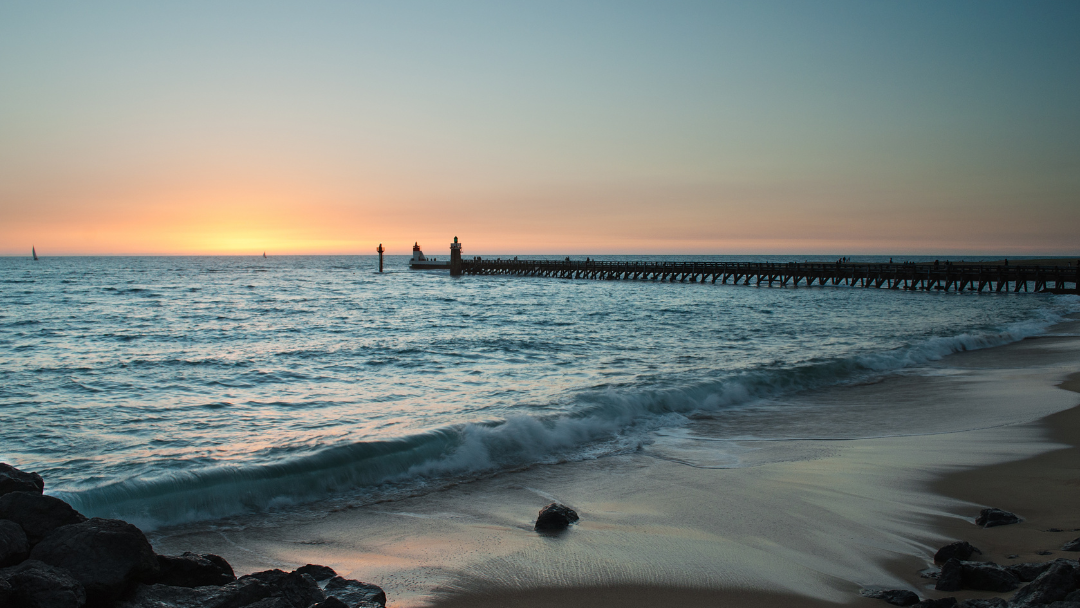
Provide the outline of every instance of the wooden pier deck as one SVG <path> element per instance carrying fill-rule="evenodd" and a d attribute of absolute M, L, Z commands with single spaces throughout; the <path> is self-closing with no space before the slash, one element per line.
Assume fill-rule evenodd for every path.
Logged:
<path fill-rule="evenodd" d="M 574 279 L 700 282 L 796 287 L 823 285 L 932 291 L 991 291 L 1077 293 L 1080 269 L 1076 266 L 958 264 L 882 264 L 870 263 L 670 262 L 461 259 L 461 275 L 510 275 Z"/>

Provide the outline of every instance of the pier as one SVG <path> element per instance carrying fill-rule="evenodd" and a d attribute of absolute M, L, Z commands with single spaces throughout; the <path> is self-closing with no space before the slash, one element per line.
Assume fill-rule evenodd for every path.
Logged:
<path fill-rule="evenodd" d="M 867 263 L 671 262 L 523 260 L 477 259 L 460 260 L 460 275 L 506 275 L 576 279 L 711 283 L 790 287 L 825 285 L 906 290 L 960 292 L 965 291 L 1078 293 L 1080 266 L 1002 265 L 937 263 Z"/>

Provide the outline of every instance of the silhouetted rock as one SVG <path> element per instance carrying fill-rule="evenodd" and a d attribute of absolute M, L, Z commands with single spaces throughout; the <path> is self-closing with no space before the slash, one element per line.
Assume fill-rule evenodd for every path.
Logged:
<path fill-rule="evenodd" d="M 0 570 L 0 579 L 5 579 L 10 588 L 9 594 L 13 599 L 10 605 L 22 608 L 80 608 L 86 604 L 86 596 L 83 586 L 66 571 L 35 560 L 27 560 L 14 567 Z"/>
<path fill-rule="evenodd" d="M 315 603 L 323 601 L 326 596 L 320 587 L 310 575 L 293 572 L 287 573 L 276 569 L 251 574 L 237 579 L 237 583 L 255 580 L 271 587 L 271 597 L 278 597 L 283 598 L 294 608 L 306 608 Z"/>
<path fill-rule="evenodd" d="M 0 518 L 13 521 L 21 526 L 29 542 L 32 547 L 59 527 L 86 521 L 86 518 L 60 499 L 38 493 L 20 491 L 0 495 Z"/>
<path fill-rule="evenodd" d="M 223 586 L 210 586 L 190 588 L 157 584 L 151 585 L 138 585 L 126 596 L 116 604 L 116 608 L 236 608 L 243 607 L 272 596 L 273 589 L 268 585 L 253 578 L 242 582 L 238 580 Z"/>
<path fill-rule="evenodd" d="M 958 603 L 956 608 L 1008 608 L 1008 602 L 1001 598 L 988 598 L 984 599 L 969 599 Z"/>
<path fill-rule="evenodd" d="M 569 525 L 578 521 L 579 517 L 575 511 L 563 505 L 552 503 L 543 508 L 539 513 L 534 529 L 537 531 L 556 531 L 566 529 Z"/>
<path fill-rule="evenodd" d="M 1003 592 L 1015 589 L 1019 586 L 1019 579 L 1006 568 L 991 562 L 982 562 L 962 561 L 961 584 L 964 589 Z"/>
<path fill-rule="evenodd" d="M 862 589 L 859 594 L 869 598 L 883 600 L 890 604 L 898 606 L 912 606 L 920 601 L 919 596 L 914 592 L 907 590 Z"/>
<path fill-rule="evenodd" d="M 976 524 L 984 528 L 1020 523 L 1022 519 L 1012 513 L 996 508 L 986 508 L 981 511 L 979 516 L 975 521 Z"/>
<path fill-rule="evenodd" d="M 961 561 L 954 558 L 947 561 L 943 566 L 935 589 L 943 591 L 956 591 L 962 589 L 967 589 L 1004 592 L 1014 589 L 1018 586 L 1019 580 L 1016 574 L 1001 566 L 990 562 L 983 562 Z"/>
<path fill-rule="evenodd" d="M 951 608 L 957 605 L 957 600 L 953 597 L 945 597 L 947 598 L 933 599 L 926 599 L 914 605 L 917 608 Z"/>
<path fill-rule="evenodd" d="M 25 533 L 20 525 L 10 520 L 0 520 L 0 568 L 14 565 L 28 558 L 30 546 Z"/>
<path fill-rule="evenodd" d="M 378 586 L 340 577 L 334 577 L 325 585 L 324 590 L 327 596 L 336 597 L 352 608 L 380 608 L 385 606 L 387 598 L 383 590 Z"/>
<path fill-rule="evenodd" d="M 12 466 L 5 463 L 0 463 L 0 496 L 8 493 L 21 491 L 39 494 L 43 492 L 44 484 L 43 479 L 37 473 L 29 472 L 24 472 Z"/>
<path fill-rule="evenodd" d="M 83 522 L 64 526 L 56 530 L 32 549 L 31 558 L 67 570 L 86 590 L 87 604 L 91 606 L 104 606 L 116 600 L 132 583 L 157 576 L 158 561 L 149 542 L 138 528 L 120 520 L 94 518 Z"/>
<path fill-rule="evenodd" d="M 942 566 L 941 571 L 937 578 L 935 589 L 941 591 L 957 591 L 962 589 L 962 573 L 963 567 L 961 561 L 953 558 L 946 561 Z"/>
<path fill-rule="evenodd" d="M 318 582 L 330 579 L 338 575 L 332 568 L 325 566 L 313 564 L 308 564 L 295 570 L 296 573 L 309 575 Z"/>
<path fill-rule="evenodd" d="M 1030 608 L 1063 600 L 1071 593 L 1077 589 L 1077 580 L 1078 568 L 1066 560 L 1054 561 L 1049 568 L 1028 585 L 1016 592 L 1009 605 L 1016 608 Z"/>
<path fill-rule="evenodd" d="M 968 560 L 974 552 L 981 554 L 980 550 L 969 543 L 965 541 L 957 541 L 941 547 L 935 554 L 934 559 L 935 564 L 943 564 L 951 558 L 955 558 L 962 561 Z"/>
<path fill-rule="evenodd" d="M 1043 562 L 1039 563 L 1023 563 L 1010 565 L 1006 568 L 1011 572 L 1022 582 L 1029 582 L 1033 581 L 1050 567 L 1055 562 Z"/>
<path fill-rule="evenodd" d="M 1080 551 L 1080 537 L 1064 544 L 1062 548 L 1063 551 L 1068 551 L 1073 552 Z"/>
<path fill-rule="evenodd" d="M 331 596 L 322 602 L 313 606 L 312 608 L 350 608 L 347 604 L 335 597 Z"/>
<path fill-rule="evenodd" d="M 157 556 L 159 572 L 152 582 L 173 586 L 192 587 L 215 585 L 220 586 L 236 580 L 235 574 L 228 562 L 219 556 L 211 554 L 198 554 L 186 552 L 179 556 Z"/>

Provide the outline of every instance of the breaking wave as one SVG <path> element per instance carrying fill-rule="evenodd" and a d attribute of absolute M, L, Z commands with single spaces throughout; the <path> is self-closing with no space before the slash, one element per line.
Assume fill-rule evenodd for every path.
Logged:
<path fill-rule="evenodd" d="M 1017 323 L 999 332 L 937 337 L 891 351 L 865 353 L 835 360 L 817 361 L 785 368 L 759 369 L 701 381 L 679 389 L 649 389 L 626 387 L 582 391 L 572 394 L 567 412 L 556 415 L 516 415 L 497 420 L 454 425 L 397 438 L 338 444 L 279 461 L 174 472 L 154 478 L 129 479 L 85 491 L 55 493 L 87 515 L 124 518 L 146 528 L 278 508 L 346 493 L 371 493 L 388 486 L 418 489 L 426 484 L 460 480 L 541 463 L 585 459 L 638 449 L 652 429 L 685 423 L 688 415 L 738 407 L 784 395 L 850 382 L 933 361 L 953 353 L 1004 345 L 1044 331 L 1055 319 Z"/>

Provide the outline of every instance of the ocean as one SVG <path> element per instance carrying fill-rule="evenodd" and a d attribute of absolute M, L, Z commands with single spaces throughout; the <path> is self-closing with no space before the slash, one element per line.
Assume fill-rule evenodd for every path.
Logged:
<path fill-rule="evenodd" d="M 998 346 L 1038 334 L 1080 307 L 1080 297 L 1043 294 L 910 292 L 839 286 L 783 288 L 683 283 L 571 280 L 497 276 L 450 278 L 446 272 L 407 270 L 407 256 L 388 256 L 386 272 L 379 274 L 376 256 L 114 257 L 0 258 L 0 460 L 44 475 L 47 493 L 62 497 L 87 516 L 122 517 L 146 529 L 247 513 L 284 512 L 314 504 L 395 500 L 543 463 L 582 462 L 640 450 L 678 460 L 665 441 L 706 425 L 717 448 L 702 466 L 739 467 L 746 463 L 745 442 L 878 437 L 966 430 L 973 417 L 946 407 L 914 412 L 897 403 L 859 403 L 826 397 L 837 390 L 898 375 L 948 373 L 930 364 L 953 352 Z M 624 256 L 628 259 L 683 260 L 833 261 L 836 256 Z M 1017 414 L 1006 411 L 978 417 L 978 425 L 1010 424 Z"/>

